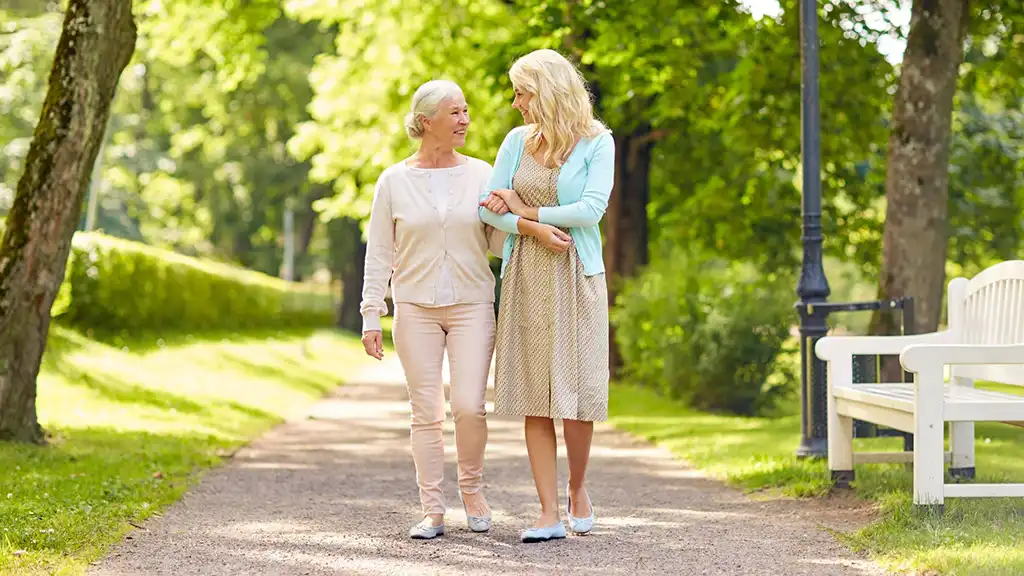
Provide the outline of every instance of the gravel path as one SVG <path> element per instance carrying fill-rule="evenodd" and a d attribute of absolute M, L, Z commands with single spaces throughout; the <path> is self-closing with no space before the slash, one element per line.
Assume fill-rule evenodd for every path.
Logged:
<path fill-rule="evenodd" d="M 543 544 L 523 545 L 517 536 L 538 511 L 519 420 L 491 418 L 486 472 L 486 493 L 495 513 L 495 528 L 487 535 L 469 533 L 456 493 L 454 451 L 449 418 L 445 496 L 458 508 L 447 515 L 448 535 L 429 542 L 408 540 L 406 530 L 417 519 L 418 505 L 408 435 L 408 407 L 400 370 L 393 356 L 382 364 L 345 379 L 351 382 L 314 407 L 308 418 L 282 425 L 237 454 L 228 464 L 214 471 L 178 503 L 134 533 L 88 572 L 98 576 L 151 575 L 295 575 L 348 574 L 372 575 L 483 574 L 488 576 L 536 574 L 609 575 L 875 575 L 883 572 L 838 544 L 826 528 L 849 529 L 851 514 L 835 502 L 824 505 L 752 499 L 690 471 L 664 451 L 602 426 L 595 439 L 589 483 L 599 521 L 592 535 Z"/>

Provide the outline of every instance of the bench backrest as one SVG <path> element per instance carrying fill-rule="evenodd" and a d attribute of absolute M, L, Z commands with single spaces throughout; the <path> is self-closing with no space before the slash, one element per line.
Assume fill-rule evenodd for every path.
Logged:
<path fill-rule="evenodd" d="M 958 340 L 963 343 L 999 345 L 1014 344 L 1024 344 L 1024 260 L 1014 260 L 1000 263 L 986 269 L 969 281 L 958 278 L 949 284 L 949 327 L 958 333 Z M 953 371 L 954 375 L 977 380 L 985 380 L 1024 386 L 1024 366 L 991 365 L 987 366 L 956 366 Z"/>

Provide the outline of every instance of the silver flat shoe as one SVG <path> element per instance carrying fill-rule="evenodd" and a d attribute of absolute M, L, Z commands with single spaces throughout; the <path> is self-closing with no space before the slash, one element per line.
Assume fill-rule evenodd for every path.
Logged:
<path fill-rule="evenodd" d="M 543 542 L 556 539 L 564 539 L 567 535 L 564 524 L 561 521 L 556 524 L 548 527 L 538 528 L 531 528 L 523 532 L 521 538 L 523 543 L 534 543 Z"/>
<path fill-rule="evenodd" d="M 463 493 L 459 489 L 459 497 L 463 504 L 467 519 L 468 528 L 472 531 L 478 533 L 487 532 L 492 526 L 492 516 L 489 515 L 481 517 L 475 516 L 471 516 L 468 512 L 468 508 L 463 497 Z"/>
<path fill-rule="evenodd" d="M 566 492 L 567 494 L 567 508 L 566 510 L 569 521 L 570 529 L 574 534 L 585 534 L 590 532 L 593 528 L 595 521 L 595 515 L 593 503 L 590 503 L 591 511 L 590 517 L 582 518 L 577 518 L 572 516 L 570 512 L 571 508 L 571 498 L 569 495 L 569 488 L 567 484 Z"/>
<path fill-rule="evenodd" d="M 433 526 L 428 519 L 424 519 L 424 520 L 410 528 L 409 533 L 409 538 L 420 540 L 426 540 L 433 539 L 444 534 L 445 532 L 445 527 L 443 523 L 437 526 Z"/>

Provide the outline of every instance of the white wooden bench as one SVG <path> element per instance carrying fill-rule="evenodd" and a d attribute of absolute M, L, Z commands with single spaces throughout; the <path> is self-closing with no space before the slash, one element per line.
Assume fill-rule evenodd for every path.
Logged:
<path fill-rule="evenodd" d="M 827 362 L 828 398 L 828 462 L 833 482 L 842 487 L 854 479 L 854 463 L 913 461 L 914 505 L 937 507 L 941 513 L 945 497 L 975 497 L 1024 496 L 1024 484 L 979 484 L 945 483 L 944 464 L 948 461 L 953 478 L 974 478 L 974 421 L 995 421 L 1024 425 L 1024 397 L 973 388 L 976 380 L 1024 386 L 1024 259 L 995 264 L 972 279 L 956 278 L 947 285 L 948 329 L 939 332 L 906 336 L 824 337 L 815 346 L 816 355 Z M 914 434 L 914 453 L 853 453 L 853 422 L 855 418 Z M 898 355 L 904 368 L 915 374 L 914 384 L 853 384 L 852 360 L 854 355 Z M 950 451 L 944 451 L 944 422 L 950 422 Z M 945 366 L 950 366 L 949 384 L 944 381 Z"/>

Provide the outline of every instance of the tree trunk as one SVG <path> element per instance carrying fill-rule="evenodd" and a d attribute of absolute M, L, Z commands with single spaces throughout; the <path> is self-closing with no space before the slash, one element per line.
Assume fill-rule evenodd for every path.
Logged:
<path fill-rule="evenodd" d="M 243 220 L 236 223 L 239 228 L 235 229 L 232 235 L 231 257 L 236 261 L 249 268 L 255 268 L 254 261 L 253 246 L 249 226 Z M 270 268 L 273 270 L 279 268 L 280 262 L 275 262 Z M 263 271 L 273 276 L 273 272 Z"/>
<path fill-rule="evenodd" d="M 341 279 L 342 289 L 342 298 L 339 306 L 338 325 L 341 329 L 356 333 L 360 333 L 362 329 L 362 318 L 360 311 L 363 269 L 363 260 L 366 250 L 366 244 L 360 243 L 356 252 L 353 256 L 353 265 L 347 268 Z"/>
<path fill-rule="evenodd" d="M 45 100 L 0 247 L 0 439 L 42 443 L 46 440 L 36 415 L 36 381 L 50 323 L 50 310 L 56 293 L 63 280 L 71 240 L 82 212 L 83 201 L 108 119 L 110 105 L 120 75 L 134 51 L 136 32 L 130 0 L 70 0 L 56 51 Z"/>
<path fill-rule="evenodd" d="M 296 264 L 294 274 L 297 281 L 305 277 L 303 273 L 306 269 L 309 248 L 318 222 L 319 215 L 313 207 L 314 203 L 325 196 L 328 191 L 325 186 L 316 186 L 309 194 L 298 217 L 298 238 L 296 243 L 295 256 Z"/>
<path fill-rule="evenodd" d="M 342 285 L 342 295 L 338 313 L 338 326 L 342 329 L 358 333 L 362 331 L 362 318 L 359 310 L 360 306 L 366 249 L 366 245 L 363 241 L 361 228 L 358 220 L 346 217 L 333 220 L 329 223 L 332 272 Z"/>
<path fill-rule="evenodd" d="M 634 276 L 640 268 L 648 263 L 648 241 L 647 208 L 649 197 L 649 177 L 652 147 L 656 137 L 652 134 L 647 126 L 642 126 L 627 134 L 616 136 L 616 156 L 615 181 L 605 218 L 605 233 L 604 256 L 610 305 L 614 304 L 621 280 Z M 610 330 L 610 367 L 614 375 L 621 367 L 621 360 L 615 342 L 615 332 L 613 326 Z"/>
<path fill-rule="evenodd" d="M 951 136 L 951 119 L 959 69 L 963 54 L 963 42 L 968 19 L 968 0 L 915 0 L 898 89 L 895 96 L 888 150 L 886 189 L 887 207 L 883 238 L 882 268 L 879 287 L 879 298 L 913 297 L 915 306 L 915 333 L 935 331 L 940 320 L 943 299 L 948 240 L 948 159 Z M 870 329 L 873 334 L 888 334 L 895 330 L 893 315 L 876 312 L 873 316 Z"/>

